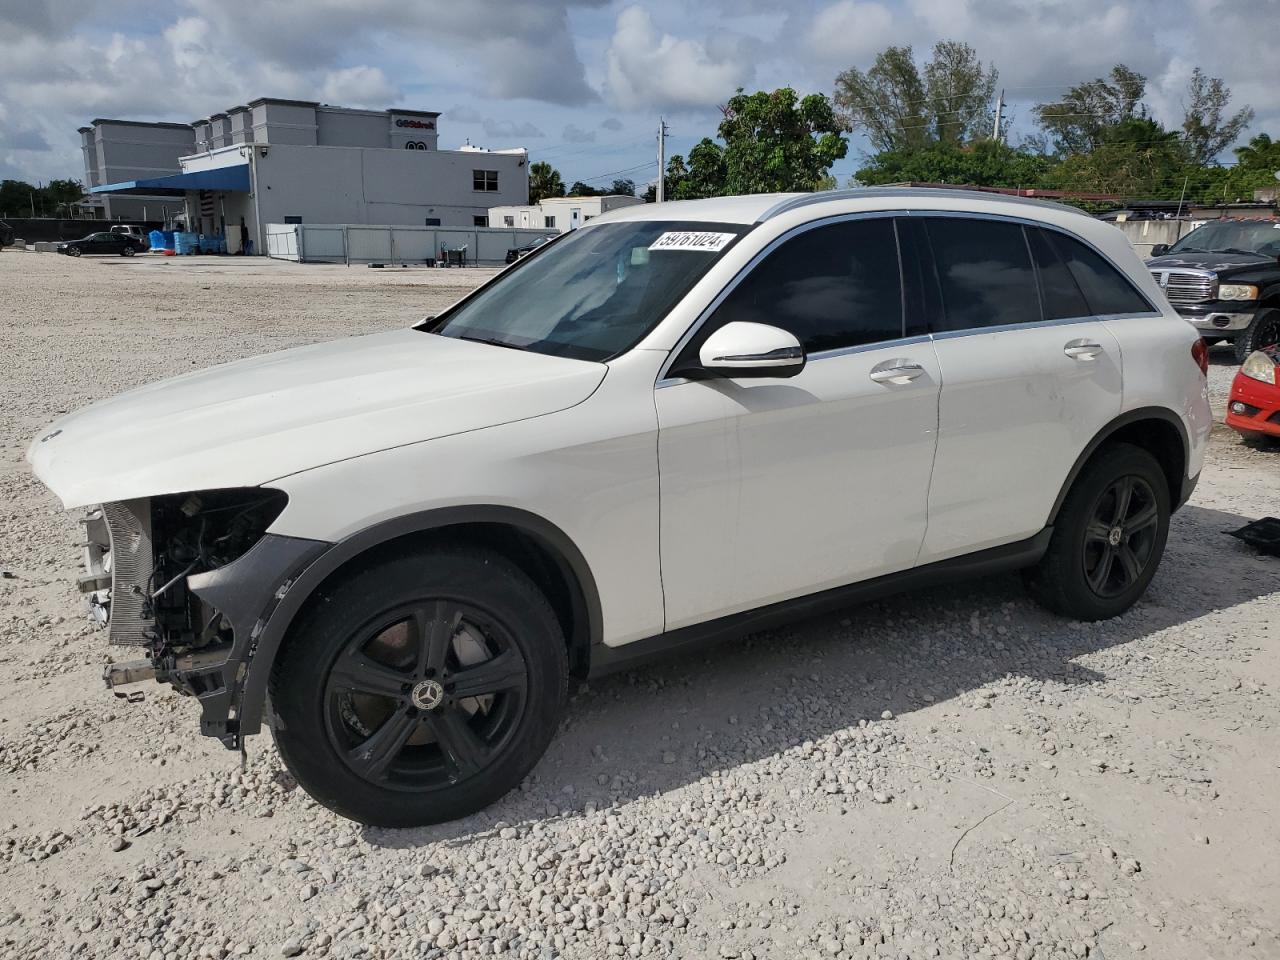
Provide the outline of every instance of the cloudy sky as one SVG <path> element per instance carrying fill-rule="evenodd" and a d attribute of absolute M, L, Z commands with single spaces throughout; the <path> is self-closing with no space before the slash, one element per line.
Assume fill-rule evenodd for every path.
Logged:
<path fill-rule="evenodd" d="M 1196 64 L 1229 82 L 1237 105 L 1251 104 L 1258 113 L 1252 129 L 1280 136 L 1280 61 L 1274 54 L 1280 30 L 1280 0 L 702 0 L 579 0 L 84 0 L 0 0 L 0 178 L 84 177 L 75 129 L 96 117 L 189 121 L 263 95 L 347 105 L 441 110 L 440 145 L 522 146 L 561 169 L 567 183 L 580 178 L 606 186 L 616 174 L 644 182 L 655 176 L 654 135 L 660 113 L 672 129 L 668 152 L 682 152 L 717 125 L 717 106 L 739 86 L 752 89 L 790 85 L 804 92 L 830 92 L 835 74 L 851 64 L 865 68 L 885 45 L 910 43 L 921 56 L 940 38 L 965 39 L 996 67 L 1013 108 L 1014 136 L 1031 132 L 1030 106 L 1123 62 L 1150 77 L 1148 100 L 1160 121 L 1177 124 L 1187 78 Z M 866 147 L 855 137 L 850 156 L 835 169 L 843 182 Z"/>

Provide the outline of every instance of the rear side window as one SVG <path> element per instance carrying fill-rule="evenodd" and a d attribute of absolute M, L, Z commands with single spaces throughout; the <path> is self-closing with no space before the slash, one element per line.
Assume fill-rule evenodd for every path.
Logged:
<path fill-rule="evenodd" d="M 943 315 L 936 325 L 939 330 L 960 330 L 1035 322 L 1042 319 L 1036 277 L 1021 225 L 1006 222 L 959 217 L 955 218 L 928 218 L 927 228 L 943 299 Z"/>
<path fill-rule="evenodd" d="M 774 325 L 793 333 L 809 353 L 896 339 L 903 336 L 902 288 L 895 231 L 891 218 L 873 218 L 840 222 L 811 229 L 784 242 L 752 270 L 724 300 L 705 329 L 708 333 L 730 321 L 747 321 Z"/>
<path fill-rule="evenodd" d="M 1154 308 L 1122 273 L 1083 243 L 1055 231 L 1044 231 L 1045 236 L 1067 266 L 1088 303 L 1091 315 L 1104 315 L 1153 312 Z"/>
<path fill-rule="evenodd" d="M 1048 239 L 1047 232 L 1037 228 L 1027 228 L 1027 235 L 1040 276 L 1044 317 L 1050 320 L 1091 316 L 1091 310 L 1066 263 L 1062 260 Z"/>

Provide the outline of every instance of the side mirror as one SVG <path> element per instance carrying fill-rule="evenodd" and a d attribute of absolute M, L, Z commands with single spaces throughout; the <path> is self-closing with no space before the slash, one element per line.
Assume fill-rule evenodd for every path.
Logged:
<path fill-rule="evenodd" d="M 1169 245 L 1164 243 L 1157 243 L 1152 246 L 1151 251 L 1151 255 L 1153 258 L 1165 255 L 1169 249 Z"/>
<path fill-rule="evenodd" d="M 726 324 L 710 336 L 703 344 L 699 352 L 699 362 L 702 369 L 711 376 L 738 378 L 749 377 L 780 378 L 793 377 L 802 371 L 806 363 L 806 355 L 799 341 L 793 334 L 773 326 L 753 322 L 735 321 Z"/>

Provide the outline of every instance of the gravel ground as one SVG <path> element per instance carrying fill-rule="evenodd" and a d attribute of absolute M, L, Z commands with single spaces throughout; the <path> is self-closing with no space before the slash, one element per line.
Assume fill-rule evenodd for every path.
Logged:
<path fill-rule="evenodd" d="M 1222 532 L 1280 509 L 1280 449 L 1250 449 L 1219 427 L 1196 497 L 1174 520 L 1165 561 L 1146 599 L 1126 616 L 1095 626 L 1057 620 L 1031 605 L 1012 576 L 892 599 L 575 689 L 560 736 L 524 787 L 483 813 L 443 827 L 405 831 L 358 828 L 316 805 L 288 778 L 267 736 L 250 741 L 248 765 L 197 733 L 196 705 L 156 688 L 138 705 L 111 698 L 98 679 L 108 648 L 84 620 L 75 587 L 78 528 L 21 462 L 26 442 L 55 415 L 137 384 L 206 364 L 321 339 L 405 325 L 454 299 L 488 271 L 375 270 L 244 261 L 103 260 L 8 252 L 0 256 L 0 499 L 0 784 L 0 956 L 8 958 L 387 957 L 751 957 L 1280 958 L 1280 561 L 1260 557 Z M 1210 376 L 1218 415 L 1234 368 L 1218 350 Z"/>

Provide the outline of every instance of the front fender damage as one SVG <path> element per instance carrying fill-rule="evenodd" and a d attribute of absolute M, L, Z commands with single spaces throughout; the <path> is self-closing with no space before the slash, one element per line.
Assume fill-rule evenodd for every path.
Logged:
<path fill-rule="evenodd" d="M 167 682 L 197 697 L 201 704 L 201 733 L 217 738 L 230 749 L 239 749 L 243 736 L 255 733 L 257 729 L 241 729 L 245 680 L 265 626 L 296 581 L 330 545 L 322 541 L 266 534 L 245 555 L 225 566 L 188 577 L 187 588 L 229 622 L 233 638 L 229 653 L 199 651 L 184 656 L 170 657 L 157 671 L 157 680 Z"/>

